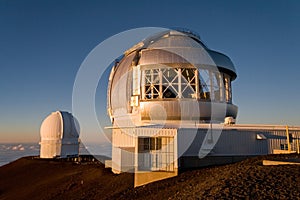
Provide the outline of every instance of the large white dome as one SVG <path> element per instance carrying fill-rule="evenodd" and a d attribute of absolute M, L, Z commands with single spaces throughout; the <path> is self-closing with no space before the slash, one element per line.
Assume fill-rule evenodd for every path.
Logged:
<path fill-rule="evenodd" d="M 182 31 L 168 30 L 149 37 L 127 50 L 121 58 L 115 62 L 109 78 L 107 106 L 109 115 L 113 123 L 124 127 L 157 122 L 150 122 L 154 120 L 167 120 L 172 121 L 177 120 L 209 122 L 214 121 L 223 122 L 225 117 L 231 117 L 236 118 L 238 109 L 232 102 L 232 91 L 231 82 L 237 77 L 235 68 L 230 58 L 223 54 L 209 49 L 200 39 L 200 37 L 189 31 Z M 158 113 L 157 110 L 163 111 Z M 126 120 L 124 116 L 128 116 Z M 155 107 L 159 109 L 154 110 Z"/>

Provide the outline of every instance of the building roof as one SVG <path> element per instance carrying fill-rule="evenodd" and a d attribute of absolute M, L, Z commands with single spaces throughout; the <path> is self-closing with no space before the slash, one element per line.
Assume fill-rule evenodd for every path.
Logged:
<path fill-rule="evenodd" d="M 172 30 L 168 30 L 147 38 L 126 51 L 125 54 L 125 58 L 131 54 L 132 52 L 141 51 L 140 59 L 137 63 L 141 65 L 150 64 L 154 64 L 161 63 L 159 64 L 170 63 L 189 63 L 197 67 L 197 66 L 204 67 L 202 66 L 218 67 L 219 70 L 225 71 L 232 76 L 232 80 L 236 78 L 236 71 L 231 59 L 227 56 L 219 52 L 209 49 L 201 40 L 199 36 L 194 33 L 190 31 L 178 30 L 180 31 Z"/>

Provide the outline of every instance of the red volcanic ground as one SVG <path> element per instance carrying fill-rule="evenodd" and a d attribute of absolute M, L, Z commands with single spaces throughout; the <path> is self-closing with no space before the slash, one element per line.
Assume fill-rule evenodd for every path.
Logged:
<path fill-rule="evenodd" d="M 119 175 L 113 174 L 109 169 L 105 169 L 103 164 L 95 162 L 86 162 L 76 163 L 69 161 L 42 160 L 29 157 L 22 158 L 5 166 L 0 167 L 0 199 L 91 199 L 198 199 L 218 199 L 222 198 L 237 199 L 300 199 L 300 165 L 272 166 L 262 166 L 262 159 L 284 160 L 285 159 L 300 158 L 300 155 L 272 155 L 270 156 L 262 156 L 248 159 L 238 163 L 227 165 L 203 168 L 195 170 L 183 172 L 176 177 L 160 181 L 136 188 L 133 188 L 133 174 L 124 173 Z"/>

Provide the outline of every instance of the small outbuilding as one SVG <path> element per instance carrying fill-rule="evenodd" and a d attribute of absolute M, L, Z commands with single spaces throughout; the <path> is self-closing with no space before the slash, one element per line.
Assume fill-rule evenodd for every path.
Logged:
<path fill-rule="evenodd" d="M 51 113 L 43 122 L 40 129 L 41 142 L 40 143 L 40 158 L 53 158 L 58 157 L 62 158 L 78 156 L 79 152 L 79 136 L 80 130 L 78 121 L 71 114 L 67 112 L 61 111 L 57 111 Z"/>

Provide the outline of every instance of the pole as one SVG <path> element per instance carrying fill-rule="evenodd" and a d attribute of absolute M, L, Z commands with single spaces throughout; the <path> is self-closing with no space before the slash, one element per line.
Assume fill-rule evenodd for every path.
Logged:
<path fill-rule="evenodd" d="M 300 153 L 299 144 L 299 139 L 297 137 L 296 143 L 297 141 L 296 145 L 297 143 L 297 153 L 299 154 Z"/>
<path fill-rule="evenodd" d="M 288 151 L 290 154 L 291 150 L 291 149 L 289 137 L 289 132 L 288 125 L 286 125 L 286 131 L 287 139 Z"/>

